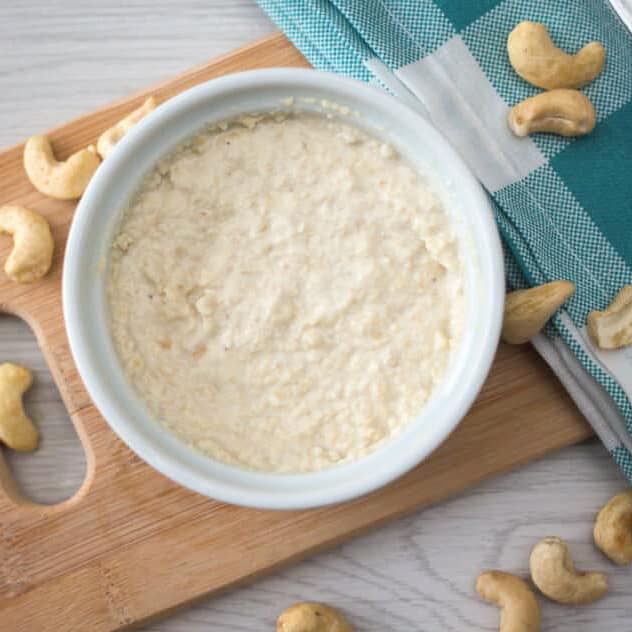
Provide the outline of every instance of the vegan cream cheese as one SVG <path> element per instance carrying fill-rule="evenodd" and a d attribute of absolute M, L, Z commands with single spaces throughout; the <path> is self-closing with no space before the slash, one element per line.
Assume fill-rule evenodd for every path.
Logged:
<path fill-rule="evenodd" d="M 113 339 L 121 365 L 142 400 L 157 420 L 195 449 L 215 459 L 251 469 L 279 472 L 307 472 L 360 458 L 396 435 L 418 415 L 441 381 L 461 335 L 465 306 L 463 266 L 455 225 L 424 178 L 390 146 L 339 119 L 306 113 L 247 116 L 207 129 L 166 157 L 147 175 L 125 211 L 112 246 L 107 286 Z"/>

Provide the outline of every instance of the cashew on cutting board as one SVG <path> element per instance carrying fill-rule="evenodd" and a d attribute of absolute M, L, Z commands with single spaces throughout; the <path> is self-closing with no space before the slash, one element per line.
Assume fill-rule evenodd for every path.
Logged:
<path fill-rule="evenodd" d="M 72 155 L 65 161 L 59 161 L 55 158 L 51 144 L 48 138 L 43 135 L 37 135 L 30 138 L 25 145 L 23 159 L 25 170 L 30 181 L 37 190 L 46 195 L 58 199 L 76 199 L 81 197 L 94 173 L 100 164 L 100 159 L 93 145 Z"/>
<path fill-rule="evenodd" d="M 96 148 L 99 155 L 104 159 L 108 156 L 120 139 L 138 122 L 157 107 L 157 103 L 155 98 L 151 96 L 138 108 L 122 119 L 116 124 L 101 134 L 98 139 Z"/>
<path fill-rule="evenodd" d="M 36 449 L 39 441 L 39 434 L 29 417 L 25 414 L 22 402 L 22 396 L 32 383 L 32 375 L 29 370 L 21 366 L 9 363 L 0 364 L 0 442 L 12 449 L 19 451 L 31 451 Z"/>
<path fill-rule="evenodd" d="M 5 273 L 13 280 L 20 283 L 29 283 L 37 280 L 44 276 L 50 269 L 54 247 L 54 242 L 49 225 L 46 219 L 38 213 L 27 208 L 15 206 L 2 206 L 0 210 L 0 233 L 6 233 L 13 237 L 13 248 L 5 264 Z"/>

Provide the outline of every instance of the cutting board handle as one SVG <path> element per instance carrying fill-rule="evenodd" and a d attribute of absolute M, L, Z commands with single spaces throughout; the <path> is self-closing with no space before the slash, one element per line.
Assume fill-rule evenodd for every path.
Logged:
<path fill-rule="evenodd" d="M 94 410 L 71 356 L 65 329 L 61 299 L 61 271 L 65 238 L 61 237 L 56 243 L 57 247 L 55 259 L 48 275 L 39 281 L 31 284 L 16 284 L 3 275 L 0 276 L 0 312 L 12 314 L 24 320 L 32 330 L 44 357 L 83 447 L 87 464 L 87 475 L 79 491 L 69 500 L 59 505 L 74 504 L 84 497 L 94 483 L 98 463 L 104 463 L 112 460 L 112 446 L 90 440 L 93 432 L 91 423 L 85 423 L 91 416 L 81 411 Z M 0 453 L 0 517 L 3 507 L 19 505 L 23 509 L 42 507 L 24 498 L 20 492 L 6 462 Z M 11 246 L 9 241 L 0 248 L 0 261 L 6 257 Z M 67 226 L 52 226 L 54 232 L 67 231 Z M 41 430 L 45 441 L 46 425 L 45 419 Z M 13 361 L 11 357 L 1 357 L 0 362 Z"/>

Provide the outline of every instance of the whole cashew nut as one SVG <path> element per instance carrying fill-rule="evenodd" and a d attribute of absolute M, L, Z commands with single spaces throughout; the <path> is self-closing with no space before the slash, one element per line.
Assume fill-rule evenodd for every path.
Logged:
<path fill-rule="evenodd" d="M 48 222 L 43 216 L 29 209 L 15 206 L 2 206 L 0 210 L 0 233 L 6 233 L 13 236 L 14 245 L 11 253 L 7 259 L 4 268 L 7 275 L 13 280 L 20 283 L 30 283 L 44 276 L 50 269 L 54 247 L 54 243 Z"/>
<path fill-rule="evenodd" d="M 127 131 L 158 106 L 155 99 L 152 95 L 142 105 L 109 129 L 102 133 L 97 142 L 97 151 L 103 160 L 106 158 L 118 142 L 127 132 Z"/>
<path fill-rule="evenodd" d="M 501 338 L 509 344 L 522 344 L 527 342 L 541 330 L 554 313 L 575 291 L 575 284 L 569 281 L 556 281 L 531 288 L 508 293 L 505 299 L 505 307 Z"/>
<path fill-rule="evenodd" d="M 497 604 L 501 609 L 500 632 L 539 632 L 541 619 L 539 606 L 534 594 L 523 580 L 513 575 L 500 571 L 490 571 L 480 574 L 476 583 L 476 590 L 482 599 Z"/>
<path fill-rule="evenodd" d="M 594 129 L 596 122 L 596 115 L 593 105 L 587 97 L 576 90 L 562 89 L 556 89 L 536 95 L 526 99 L 512 107 L 508 114 L 508 126 L 517 137 L 523 137 L 529 134 L 539 132 L 553 133 L 569 137 L 584 135 L 589 133 Z"/>
<path fill-rule="evenodd" d="M 334 609 L 323 604 L 311 602 L 296 603 L 282 612 L 277 621 L 277 632 L 352 632 L 352 628 L 343 615 Z"/>
<path fill-rule="evenodd" d="M 81 150 L 72 155 L 65 161 L 56 161 L 49 139 L 41 134 L 30 138 L 27 142 L 24 149 L 24 167 L 30 181 L 37 190 L 48 196 L 59 199 L 77 199 L 82 195 L 94 173 L 100 164 L 100 160 L 93 146 Z"/>
<path fill-rule="evenodd" d="M 567 88 L 579 88 L 591 82 L 601 71 L 605 62 L 605 48 L 598 42 L 594 41 L 587 44 L 574 55 L 568 54 L 557 47 L 551 39 L 545 26 L 539 23 L 523 21 L 514 28 L 508 37 L 507 46 L 510 63 L 521 77 L 535 86 L 546 89 Z"/>
<path fill-rule="evenodd" d="M 594 529 L 594 540 L 599 549 L 616 564 L 625 565 L 632 563 L 632 490 L 628 490 L 614 497 L 602 508 L 597 517 Z"/>
<path fill-rule="evenodd" d="M 32 385 L 32 374 L 28 369 L 11 363 L 0 364 L 0 441 L 16 451 L 31 451 L 36 449 L 39 441 L 39 434 L 29 417 L 25 414 L 22 403 L 22 395 Z"/>
<path fill-rule="evenodd" d="M 608 307 L 602 311 L 593 311 L 588 314 L 586 324 L 588 333 L 595 344 L 603 349 L 615 349 L 632 344 L 632 285 L 627 285 L 622 288 Z"/>
<path fill-rule="evenodd" d="M 544 538 L 537 543 L 532 550 L 529 561 L 531 576 L 534 583 L 542 593 L 552 600 L 563 604 L 580 605 L 592 603 L 604 596 L 608 589 L 608 581 L 605 574 L 598 572 L 589 572 L 583 573 L 576 570 L 566 542 L 560 538 L 551 536 Z"/>

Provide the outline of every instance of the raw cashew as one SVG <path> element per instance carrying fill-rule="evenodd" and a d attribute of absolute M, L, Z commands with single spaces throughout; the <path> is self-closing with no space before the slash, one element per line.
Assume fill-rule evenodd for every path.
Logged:
<path fill-rule="evenodd" d="M 562 89 L 556 89 L 527 98 L 510 109 L 508 115 L 508 126 L 517 137 L 523 137 L 536 132 L 554 133 L 564 136 L 571 137 L 588 134 L 594 129 L 596 122 L 596 114 L 591 102 L 586 96 L 576 90 Z"/>
<path fill-rule="evenodd" d="M 39 441 L 39 434 L 29 417 L 25 414 L 22 403 L 22 394 L 32 385 L 32 374 L 28 369 L 14 364 L 6 363 L 0 366 L 0 441 L 16 451 L 31 451 L 36 449 Z"/>
<path fill-rule="evenodd" d="M 598 42 L 594 41 L 587 44 L 575 54 L 571 55 L 558 48 L 552 41 L 545 26 L 539 23 L 525 21 L 518 24 L 508 36 L 507 48 L 511 65 L 521 77 L 535 86 L 546 89 L 567 88 L 579 88 L 591 82 L 602 70 L 605 60 L 605 48 Z"/>
<path fill-rule="evenodd" d="M 522 344 L 534 337 L 544 326 L 554 313 L 575 291 L 575 284 L 569 281 L 556 281 L 527 289 L 514 291 L 506 295 L 502 332 L 502 339 L 506 342 L 512 344 Z"/>
<path fill-rule="evenodd" d="M 602 508 L 597 517 L 594 529 L 594 540 L 599 549 L 616 564 L 625 565 L 632 563 L 632 489 L 614 497 Z"/>
<path fill-rule="evenodd" d="M 30 138 L 27 142 L 24 149 L 24 167 L 30 181 L 37 190 L 48 196 L 59 199 L 77 199 L 82 195 L 100 162 L 94 146 L 90 146 L 77 152 L 64 161 L 60 162 L 55 159 L 49 139 L 42 135 L 37 135 Z"/>
<path fill-rule="evenodd" d="M 581 605 L 591 603 L 601 598 L 608 591 L 608 581 L 605 574 L 598 572 L 578 572 L 575 568 L 566 542 L 558 537 L 552 536 L 541 539 L 533 548 L 529 560 L 531 576 L 534 583 L 542 593 L 552 600 L 562 604 Z"/>
<path fill-rule="evenodd" d="M 30 283 L 44 276 L 49 270 L 51 265 L 54 246 L 53 238 L 47 220 L 39 214 L 26 208 L 14 206 L 2 206 L 0 210 L 0 233 L 6 233 L 13 236 L 14 244 L 12 251 L 5 264 L 5 273 L 13 280 L 20 283 Z"/>
<path fill-rule="evenodd" d="M 277 621 L 277 632 L 352 632 L 352 628 L 343 616 L 338 611 L 323 604 L 310 602 L 306 602 L 293 605 L 282 612 Z"/>
<path fill-rule="evenodd" d="M 108 156 L 116 144 L 127 132 L 127 131 L 158 106 L 155 99 L 152 95 L 142 105 L 109 129 L 102 133 L 97 142 L 97 151 L 103 160 Z"/>
<path fill-rule="evenodd" d="M 476 589 L 478 593 L 484 600 L 495 603 L 501 608 L 500 627 L 500 632 L 540 632 L 540 611 L 538 603 L 534 594 L 523 580 L 513 575 L 500 571 L 489 571 L 479 575 L 476 584 Z"/>
<path fill-rule="evenodd" d="M 603 349 L 615 349 L 632 344 L 632 285 L 627 285 L 622 288 L 608 307 L 603 311 L 593 311 L 589 313 L 586 323 L 588 333 L 595 344 Z"/>

